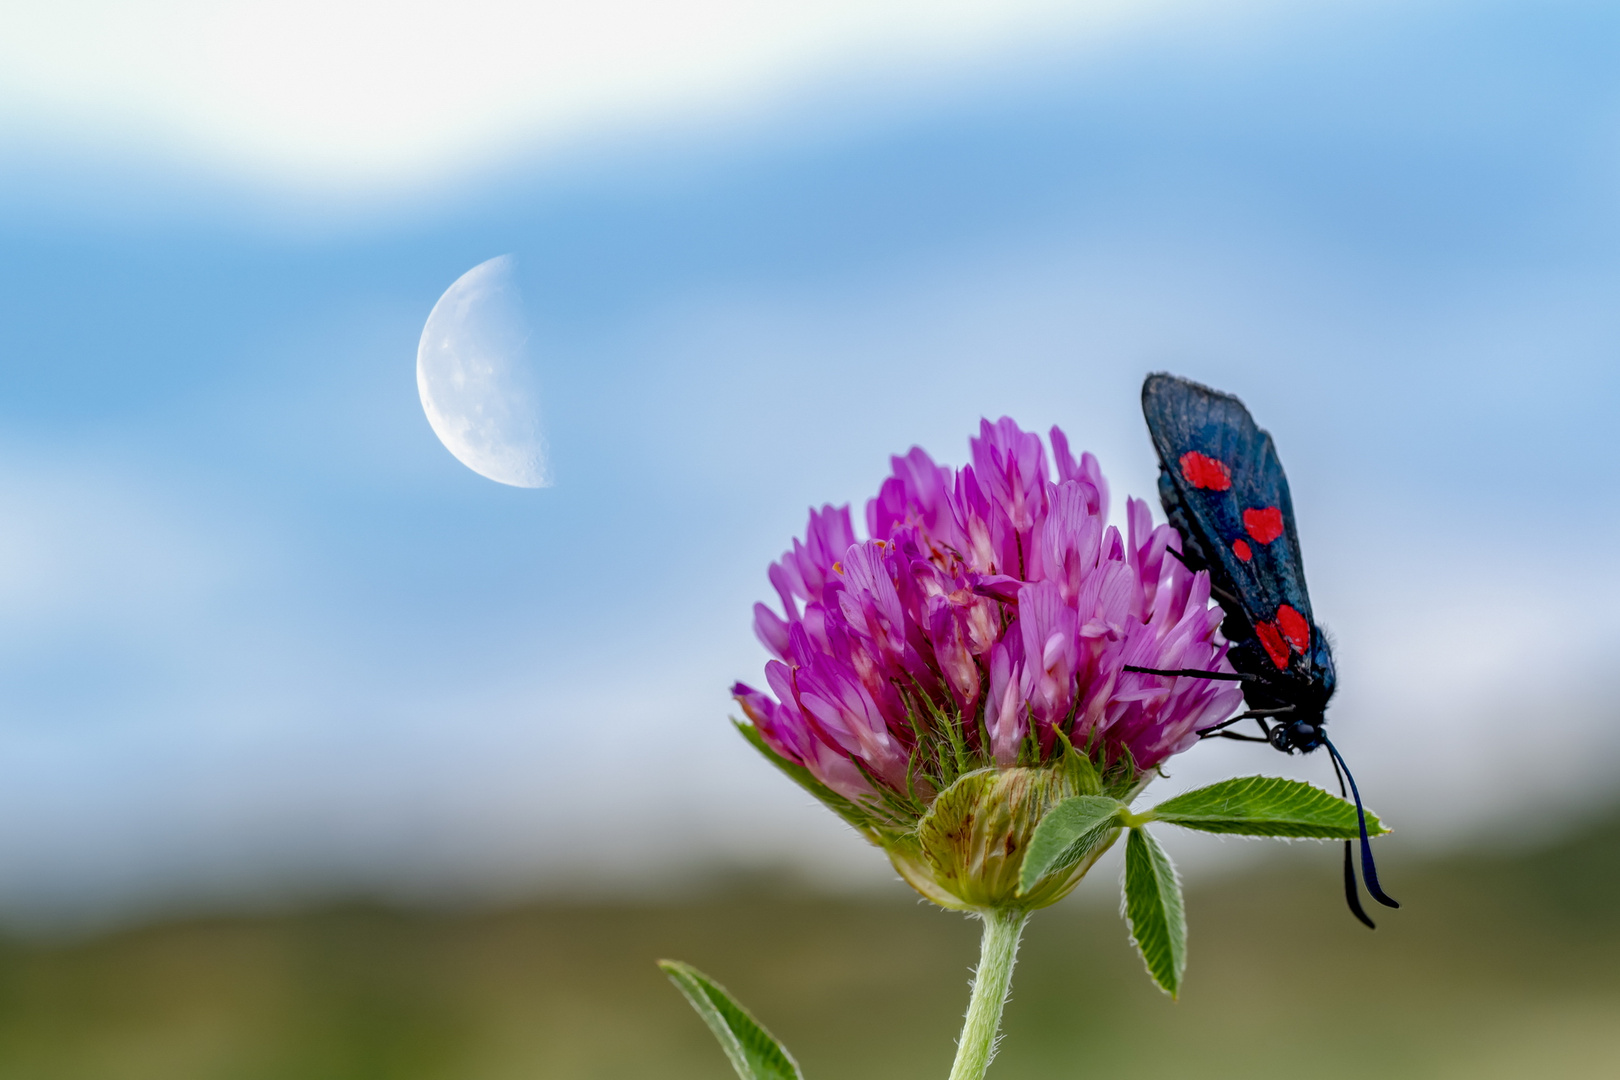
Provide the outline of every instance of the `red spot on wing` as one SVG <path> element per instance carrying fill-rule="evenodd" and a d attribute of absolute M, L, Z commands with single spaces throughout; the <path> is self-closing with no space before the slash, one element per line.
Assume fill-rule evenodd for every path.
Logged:
<path fill-rule="evenodd" d="M 1281 509 L 1274 506 L 1257 509 L 1247 509 L 1243 511 L 1242 516 L 1245 528 L 1251 537 L 1259 543 L 1267 544 L 1281 536 L 1284 530 Z"/>
<path fill-rule="evenodd" d="M 1252 557 L 1252 550 L 1249 544 L 1241 538 L 1232 542 L 1232 549 L 1234 553 L 1241 561 L 1246 563 L 1250 561 Z"/>
<path fill-rule="evenodd" d="M 1230 489 L 1232 485 L 1230 468 L 1222 462 L 1196 451 L 1190 451 L 1180 456 L 1179 463 L 1184 478 L 1196 488 L 1223 491 Z"/>
<path fill-rule="evenodd" d="M 1290 658 L 1289 647 L 1275 623 L 1261 622 L 1256 624 L 1256 632 L 1268 655 L 1279 669 L 1286 669 Z"/>
<path fill-rule="evenodd" d="M 1306 653 L 1310 646 L 1310 625 L 1304 616 L 1291 606 L 1284 604 L 1278 610 L 1276 616 L 1276 624 L 1292 648 L 1302 654 Z"/>

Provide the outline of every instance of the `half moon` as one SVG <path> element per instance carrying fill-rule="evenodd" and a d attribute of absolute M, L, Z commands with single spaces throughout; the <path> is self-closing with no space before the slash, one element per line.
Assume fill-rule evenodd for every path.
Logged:
<path fill-rule="evenodd" d="M 539 383 L 531 355 L 529 330 L 514 272 L 517 261 L 509 254 L 490 259 L 465 273 L 443 294 L 430 313 L 420 339 L 417 360 L 418 389 L 426 417 L 442 444 L 463 464 L 486 478 L 520 488 L 544 488 L 552 485 L 549 457 L 541 423 Z"/>

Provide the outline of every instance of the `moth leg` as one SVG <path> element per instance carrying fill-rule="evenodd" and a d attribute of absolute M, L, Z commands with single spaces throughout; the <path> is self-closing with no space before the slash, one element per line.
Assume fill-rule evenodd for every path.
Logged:
<path fill-rule="evenodd" d="M 1122 669 L 1129 672 L 1142 673 L 1170 677 L 1191 677 L 1222 681 L 1255 681 L 1257 676 L 1245 673 L 1233 673 L 1213 672 L 1197 669 L 1177 669 L 1171 670 L 1155 669 L 1133 665 L 1124 665 Z"/>
<path fill-rule="evenodd" d="M 1222 607 L 1230 605 L 1232 610 L 1240 610 L 1243 604 L 1239 598 L 1215 584 L 1212 579 L 1210 586 L 1211 595 L 1224 603 Z M 1189 562 L 1184 554 L 1167 546 L 1166 553 L 1172 555 L 1188 570 L 1195 573 L 1208 567 L 1195 567 Z"/>
<path fill-rule="evenodd" d="M 1286 708 L 1277 710 L 1251 710 L 1233 716 L 1211 727 L 1204 730 L 1203 734 L 1207 735 L 1230 727 L 1246 719 L 1256 719 L 1262 728 L 1269 734 L 1269 729 L 1262 718 L 1265 715 L 1276 712 L 1288 711 Z"/>
<path fill-rule="evenodd" d="M 1233 610 L 1240 610 L 1242 606 L 1241 599 L 1219 586 L 1212 580 L 1210 584 L 1210 590 L 1211 596 L 1222 602 L 1224 606 L 1229 606 Z M 1191 565 L 1183 554 L 1167 547 L 1166 552 L 1174 556 L 1188 570 L 1195 573 L 1208 567 L 1195 567 Z"/>
<path fill-rule="evenodd" d="M 1222 737 L 1237 741 L 1270 742 L 1272 731 L 1262 716 L 1275 713 L 1292 711 L 1293 705 L 1277 709 L 1251 710 L 1236 715 L 1200 733 L 1199 738 Z M 1255 719 L 1262 731 L 1264 736 L 1258 737 L 1239 734 L 1225 729 L 1246 719 Z"/>
<path fill-rule="evenodd" d="M 1258 737 L 1240 734 L 1230 730 L 1225 730 L 1225 725 L 1210 729 L 1200 733 L 1199 738 L 1218 737 L 1239 741 L 1258 742 L 1272 744 L 1272 729 L 1266 726 L 1264 720 L 1255 718 L 1264 734 Z M 1237 717 L 1233 721 L 1245 718 Z"/>

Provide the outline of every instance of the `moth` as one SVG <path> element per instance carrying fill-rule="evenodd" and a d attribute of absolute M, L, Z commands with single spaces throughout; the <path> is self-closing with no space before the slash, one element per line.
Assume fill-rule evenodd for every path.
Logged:
<path fill-rule="evenodd" d="M 1354 798 L 1358 813 L 1362 875 L 1369 895 L 1389 908 L 1400 906 L 1380 889 L 1356 781 L 1326 733 L 1326 710 L 1337 684 L 1330 642 L 1313 619 L 1288 484 L 1270 434 L 1257 426 L 1243 403 L 1236 397 L 1167 373 L 1149 374 L 1142 389 L 1143 412 L 1160 462 L 1159 492 L 1165 513 L 1183 542 L 1177 557 L 1191 570 L 1208 570 L 1212 594 L 1225 611 L 1222 632 L 1230 644 L 1228 658 L 1238 674 L 1126 667 L 1149 674 L 1242 681 L 1246 709 L 1203 735 L 1268 743 L 1287 754 L 1327 749 L 1342 793 Z M 1351 841 L 1344 845 L 1345 894 L 1350 911 L 1370 929 L 1375 926 L 1360 904 Z M 1259 726 L 1260 736 L 1241 734 L 1232 726 L 1252 718 Z"/>

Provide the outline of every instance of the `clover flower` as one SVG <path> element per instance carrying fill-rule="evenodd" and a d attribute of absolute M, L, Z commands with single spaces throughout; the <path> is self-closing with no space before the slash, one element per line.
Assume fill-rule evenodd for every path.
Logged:
<path fill-rule="evenodd" d="M 739 682 L 732 691 L 749 722 L 738 726 L 763 753 L 887 851 L 902 875 L 929 898 L 950 907 L 1044 906 L 1066 894 L 1100 851 L 1033 894 L 1016 892 L 1017 866 L 1034 824 L 1052 803 L 1077 794 L 1132 795 L 1167 758 L 1186 749 L 1233 711 L 1243 692 L 1233 683 L 1126 672 L 1125 666 L 1230 672 L 1206 572 L 1190 573 L 1178 558 L 1180 538 L 1170 525 L 1154 526 L 1146 503 L 1128 499 L 1124 534 L 1107 523 L 1108 487 L 1092 454 L 1075 459 L 1061 430 L 1051 429 L 1052 466 L 1040 439 L 1004 417 L 971 440 L 971 463 L 956 470 L 937 464 L 919 447 L 892 461 L 893 470 L 866 508 L 867 539 L 857 540 L 848 507 L 812 510 L 806 534 L 768 570 L 783 611 L 755 605 L 755 632 L 774 657 L 764 671 L 769 694 Z"/>
<path fill-rule="evenodd" d="M 1137 810 L 1132 803 L 1164 762 L 1212 731 L 1264 713 L 1230 715 L 1243 696 L 1218 631 L 1224 612 L 1211 604 L 1209 575 L 1187 570 L 1173 526 L 1154 527 L 1146 503 L 1128 500 L 1124 533 L 1107 523 L 1108 488 L 1092 455 L 1074 458 L 1060 429 L 1050 431 L 1051 467 L 1040 438 L 1004 418 L 971 439 L 971 464 L 952 471 L 916 448 L 892 460 L 893 472 L 866 507 L 867 539 L 857 540 L 848 507 L 812 509 L 807 533 L 768 572 L 783 610 L 755 605 L 755 630 L 774 657 L 765 668 L 768 693 L 739 682 L 732 690 L 747 719 L 736 726 L 763 755 L 884 850 L 904 880 L 937 905 L 969 911 L 983 923 L 980 956 L 950 1080 L 982 1080 L 993 1055 L 1022 931 L 1032 912 L 1063 898 L 1121 835 L 1125 835 L 1122 914 L 1151 977 L 1172 997 L 1180 992 L 1187 956 L 1186 910 L 1174 865 L 1147 826 L 1157 823 L 1217 834 L 1346 841 L 1346 893 L 1359 916 L 1348 843 L 1359 838 L 1369 867 L 1368 839 L 1389 830 L 1360 805 L 1301 781 L 1255 776 L 1228 779 Z M 684 963 L 660 963 L 715 1034 L 741 1080 L 800 1080 L 793 1057 L 719 985 Z"/>

